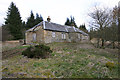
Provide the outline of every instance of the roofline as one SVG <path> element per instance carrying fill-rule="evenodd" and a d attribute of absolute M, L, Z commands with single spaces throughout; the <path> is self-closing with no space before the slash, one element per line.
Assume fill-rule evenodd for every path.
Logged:
<path fill-rule="evenodd" d="M 43 28 L 44 30 L 49 30 L 49 31 L 56 31 L 56 32 L 66 32 L 66 33 L 80 33 L 84 35 L 87 35 L 88 36 L 88 34 L 85 32 L 81 30 L 78 28 L 77 29 L 78 29 L 83 32 L 76 32 L 76 28 L 74 26 L 69 26 L 69 27 L 73 28 L 75 32 L 69 32 L 66 26 L 68 26 L 68 25 L 61 25 L 61 24 L 53 23 L 53 22 L 50 22 L 51 23 L 59 25 L 64 26 L 64 27 L 66 31 L 57 31 L 57 30 L 50 30 L 50 29 L 45 29 L 45 27 L 46 25 L 45 25 L 45 22 L 47 22 L 47 21 L 43 21 L 39 23 L 36 25 L 34 27 L 30 28 L 30 29 L 26 30 L 27 33 L 29 30 L 31 31 L 34 31 L 35 28 L 37 28 L 39 26 L 40 23 L 43 23 Z M 32 29 L 32 30 L 30 30 L 30 29 Z M 33 28 L 33 29 L 32 28 Z"/>

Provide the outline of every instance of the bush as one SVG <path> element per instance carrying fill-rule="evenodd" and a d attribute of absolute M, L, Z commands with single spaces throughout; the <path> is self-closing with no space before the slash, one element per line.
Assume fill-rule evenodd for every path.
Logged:
<path fill-rule="evenodd" d="M 110 70 L 115 67 L 115 64 L 111 62 L 107 62 L 106 65 L 106 67 L 110 69 Z"/>
<path fill-rule="evenodd" d="M 52 53 L 52 49 L 51 51 L 49 46 L 46 46 L 42 44 L 40 45 L 32 46 L 28 47 L 25 51 L 22 52 L 22 55 L 27 56 L 29 58 L 46 58 L 50 56 L 50 53 Z"/>

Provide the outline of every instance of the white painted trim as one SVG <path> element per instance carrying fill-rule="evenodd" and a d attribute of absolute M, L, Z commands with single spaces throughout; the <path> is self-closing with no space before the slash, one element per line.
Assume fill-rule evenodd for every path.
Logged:
<path fill-rule="evenodd" d="M 76 33 L 76 30 L 74 26 L 73 27 L 73 28 Z"/>
<path fill-rule="evenodd" d="M 67 32 L 68 32 L 67 28 L 65 28 Z"/>
<path fill-rule="evenodd" d="M 43 21 L 43 27 L 45 30 L 45 21 Z"/>

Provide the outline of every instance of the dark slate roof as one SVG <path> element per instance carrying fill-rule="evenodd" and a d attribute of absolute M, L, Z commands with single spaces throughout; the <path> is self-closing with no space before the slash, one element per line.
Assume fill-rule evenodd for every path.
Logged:
<path fill-rule="evenodd" d="M 44 21 L 40 22 L 40 23 L 36 25 L 32 28 L 26 31 L 34 31 L 36 27 L 37 29 L 37 26 L 42 26 L 44 28 L 42 29 L 54 31 L 65 32 L 75 32 L 82 33 L 84 35 L 88 35 L 88 34 L 79 29 L 72 26 L 70 26 L 62 25 L 50 22 Z"/>
<path fill-rule="evenodd" d="M 64 26 L 62 25 L 57 24 L 55 23 L 49 22 L 45 22 L 45 26 L 44 29 L 49 30 L 56 31 L 67 32 Z"/>

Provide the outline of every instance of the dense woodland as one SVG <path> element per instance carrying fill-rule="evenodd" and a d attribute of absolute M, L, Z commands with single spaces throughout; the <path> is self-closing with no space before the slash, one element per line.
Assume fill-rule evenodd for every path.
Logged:
<path fill-rule="evenodd" d="M 91 19 L 89 28 L 90 27 L 91 27 L 89 33 L 88 30 L 86 28 L 85 24 L 83 24 L 79 26 L 77 26 L 75 20 L 74 16 L 70 16 L 70 18 L 67 18 L 65 24 L 65 25 L 78 27 L 80 29 L 89 34 L 91 39 L 93 38 L 97 38 L 99 43 L 100 40 L 102 40 L 102 44 L 100 46 L 99 44 L 96 46 L 99 47 L 104 47 L 104 42 L 107 41 L 112 41 L 113 45 L 114 48 L 114 42 L 116 41 L 120 41 L 120 40 L 118 40 L 119 35 L 118 34 L 120 33 L 118 33 L 120 29 L 118 29 L 120 24 L 119 25 L 120 20 L 118 18 L 119 9 L 116 5 L 113 9 L 105 8 L 104 9 L 102 8 L 95 7 L 92 13 L 91 11 L 88 15 Z M 27 29 L 31 28 L 42 21 L 43 21 L 43 17 L 38 13 L 37 12 L 35 17 L 32 10 L 30 14 L 30 15 L 27 20 L 26 22 L 22 20 L 20 14 L 19 10 L 16 5 L 12 2 L 11 3 L 8 9 L 7 14 L 7 18 L 5 18 L 5 23 L 4 27 L 5 25 L 9 31 L 9 32 L 13 37 L 12 39 L 16 40 L 20 39 L 24 39 L 25 35 L 24 34 Z"/>

